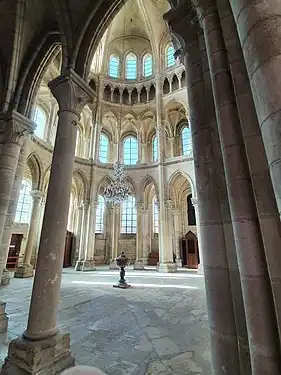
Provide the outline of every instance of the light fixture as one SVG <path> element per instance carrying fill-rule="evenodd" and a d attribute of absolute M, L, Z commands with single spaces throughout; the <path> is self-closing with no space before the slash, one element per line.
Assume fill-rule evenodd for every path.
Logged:
<path fill-rule="evenodd" d="M 104 193 L 105 202 L 110 203 L 117 205 L 123 203 L 127 198 L 130 193 L 130 189 L 129 188 L 123 180 L 123 173 L 124 165 L 120 163 L 118 161 L 113 165 L 114 173 L 114 181 L 105 188 Z"/>
<path fill-rule="evenodd" d="M 127 198 L 130 193 L 130 189 L 123 180 L 123 173 L 124 165 L 120 163 L 120 135 L 121 131 L 122 113 L 122 99 L 120 104 L 119 127 L 118 131 L 117 152 L 117 161 L 113 164 L 114 174 L 114 180 L 105 188 L 104 193 L 104 198 L 107 203 L 111 203 L 115 205 L 122 204 Z M 125 16 L 126 12 L 124 12 L 124 19 L 123 42 L 123 52 L 124 54 L 125 36 Z M 126 5 L 123 6 L 126 7 Z"/>

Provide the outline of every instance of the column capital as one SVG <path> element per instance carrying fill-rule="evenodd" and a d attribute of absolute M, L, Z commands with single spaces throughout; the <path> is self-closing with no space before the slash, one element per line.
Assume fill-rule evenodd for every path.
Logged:
<path fill-rule="evenodd" d="M 182 54 L 186 48 L 186 44 L 188 44 L 197 38 L 198 22 L 198 18 L 197 13 L 194 8 L 190 2 L 185 2 L 171 9 L 166 13 L 164 14 L 164 18 L 168 24 L 172 37 L 177 56 L 178 55 Z"/>
<path fill-rule="evenodd" d="M 173 205 L 173 201 L 171 200 L 167 200 L 163 203 L 165 203 L 165 206 L 167 210 L 172 210 L 174 208 Z"/>
<path fill-rule="evenodd" d="M 33 202 L 33 203 L 37 203 L 39 204 L 41 200 L 44 196 L 44 193 L 42 191 L 38 190 L 34 190 L 32 191 L 31 191 L 30 195 L 31 195 Z"/>
<path fill-rule="evenodd" d="M 193 5 L 196 10 L 197 15 L 200 23 L 201 23 L 204 18 L 209 14 L 215 12 L 217 9 L 217 5 L 215 0 L 191 0 Z"/>
<path fill-rule="evenodd" d="M 3 143 L 14 143 L 18 144 L 22 146 L 25 140 L 28 135 L 33 133 L 36 127 L 36 125 L 33 121 L 16 111 L 12 111 L 12 112 L 0 114 L 0 133 L 2 132 L 4 136 L 3 139 Z"/>
<path fill-rule="evenodd" d="M 95 100 L 95 92 L 91 88 L 73 69 L 68 69 L 66 73 L 55 78 L 54 80 L 50 81 L 48 85 L 52 93 L 56 99 L 59 105 L 59 112 L 65 111 L 69 111 L 74 113 L 79 117 L 83 109 L 86 104 L 92 104 Z"/>
<path fill-rule="evenodd" d="M 98 207 L 99 203 L 98 201 L 94 201 L 92 205 L 94 209 L 95 208 L 96 209 Z"/>
<path fill-rule="evenodd" d="M 140 202 L 138 203 L 136 203 L 135 207 L 138 212 L 142 212 L 144 209 L 144 204 Z"/>

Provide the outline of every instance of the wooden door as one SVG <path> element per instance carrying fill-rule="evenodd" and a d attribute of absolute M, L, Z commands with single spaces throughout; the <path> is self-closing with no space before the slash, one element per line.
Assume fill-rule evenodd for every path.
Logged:
<path fill-rule="evenodd" d="M 23 237 L 23 234 L 12 234 L 11 240 L 9 248 L 9 252 L 7 261 L 6 266 L 7 269 L 13 269 L 17 268 L 21 245 Z"/>
<path fill-rule="evenodd" d="M 198 243 L 196 235 L 193 232 L 189 231 L 186 235 L 185 237 L 187 250 L 187 267 L 193 269 L 197 269 L 198 267 Z"/>
<path fill-rule="evenodd" d="M 71 266 L 71 259 L 72 251 L 73 237 L 73 233 L 67 231 L 66 235 L 65 246 L 64 258 L 63 267 L 67 267 Z"/>

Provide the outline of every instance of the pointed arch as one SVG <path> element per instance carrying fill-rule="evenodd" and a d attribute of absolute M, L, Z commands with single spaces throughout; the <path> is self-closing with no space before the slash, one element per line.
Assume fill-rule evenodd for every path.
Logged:
<path fill-rule="evenodd" d="M 73 172 L 73 179 L 75 183 L 77 190 L 77 198 L 80 200 L 84 200 L 89 199 L 89 192 L 88 181 L 83 171 L 79 169 L 78 169 Z"/>
<path fill-rule="evenodd" d="M 141 181 L 140 186 L 140 201 L 144 203 L 146 208 L 148 207 L 150 191 L 153 189 L 155 190 L 156 199 L 158 200 L 159 198 L 158 187 L 156 182 L 152 176 L 148 175 Z"/>
<path fill-rule="evenodd" d="M 100 181 L 97 187 L 95 198 L 96 201 L 98 201 L 98 199 L 99 195 L 103 195 L 104 189 L 113 182 L 112 178 L 110 176 L 106 175 Z"/>
<path fill-rule="evenodd" d="M 177 200 L 177 198 L 175 195 L 174 186 L 177 180 L 181 178 L 183 178 L 186 180 L 190 187 L 191 192 L 193 197 L 196 197 L 196 191 L 195 184 L 190 176 L 185 172 L 179 169 L 178 169 L 171 175 L 168 181 L 168 191 L 169 199 L 174 200 L 172 199 Z"/>
<path fill-rule="evenodd" d="M 29 168 L 31 172 L 32 182 L 32 189 L 35 190 L 39 190 L 41 189 L 42 181 L 42 174 L 43 166 L 41 161 L 38 155 L 34 152 L 27 157 L 26 163 Z"/>

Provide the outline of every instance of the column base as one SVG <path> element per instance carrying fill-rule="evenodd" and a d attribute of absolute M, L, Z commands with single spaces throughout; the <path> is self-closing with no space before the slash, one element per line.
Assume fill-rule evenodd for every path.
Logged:
<path fill-rule="evenodd" d="M 14 277 L 17 278 L 29 278 L 34 276 L 34 272 L 33 267 L 31 264 L 23 264 L 19 265 L 15 272 Z"/>
<path fill-rule="evenodd" d="M 58 333 L 53 337 L 38 341 L 30 341 L 21 337 L 11 341 L 9 345 L 8 355 L 5 361 L 0 374 L 3 375 L 55 375 L 70 367 L 74 366 L 75 361 L 70 352 L 70 338 L 69 334 Z"/>
<path fill-rule="evenodd" d="M 114 261 L 111 260 L 109 265 L 109 269 L 112 270 L 119 270 L 119 268 L 116 263 L 114 259 Z"/>
<path fill-rule="evenodd" d="M 182 260 L 180 259 L 176 259 L 176 264 L 178 268 L 181 268 L 182 266 Z"/>
<path fill-rule="evenodd" d="M 168 273 L 172 273 L 177 272 L 177 267 L 176 263 L 170 262 L 160 262 L 157 268 L 158 273 L 159 272 Z"/>
<path fill-rule="evenodd" d="M 6 303 L 1 301 L 0 302 L 0 333 L 6 333 L 8 328 L 8 318 L 5 312 Z"/>
<path fill-rule="evenodd" d="M 134 265 L 133 268 L 135 270 L 144 270 L 144 266 L 143 261 L 139 260 L 137 260 Z"/>
<path fill-rule="evenodd" d="M 3 272 L 1 280 L 1 284 L 2 286 L 7 285 L 10 283 L 10 272 L 6 269 L 4 269 Z"/>
<path fill-rule="evenodd" d="M 80 263 L 79 268 L 80 269 L 76 269 L 76 271 L 80 271 L 84 272 L 91 271 L 95 271 L 96 267 L 95 261 L 93 260 L 87 259 L 89 260 L 85 260 L 78 262 Z"/>
<path fill-rule="evenodd" d="M 204 268 L 203 264 L 200 263 L 198 266 L 197 270 L 197 274 L 202 275 L 204 275 Z"/>

